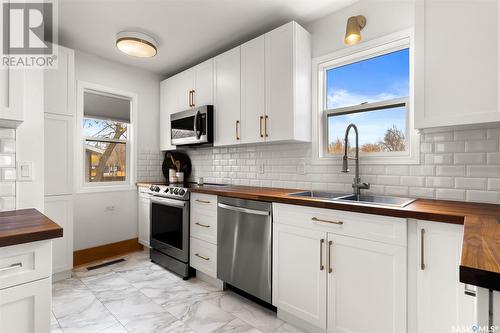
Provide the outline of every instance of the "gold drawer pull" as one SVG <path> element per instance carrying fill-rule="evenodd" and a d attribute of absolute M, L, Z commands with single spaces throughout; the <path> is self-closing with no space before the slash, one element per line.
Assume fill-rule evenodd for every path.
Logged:
<path fill-rule="evenodd" d="M 209 204 L 212 202 L 203 200 L 196 199 L 195 201 L 201 203 L 205 204 Z"/>
<path fill-rule="evenodd" d="M 332 247 L 333 241 L 329 241 L 329 267 L 328 272 L 331 273 L 333 272 L 332 257 Z"/>
<path fill-rule="evenodd" d="M 194 224 L 202 227 L 209 228 L 210 226 L 211 225 L 202 224 L 198 222 L 194 222 L 196 223 Z"/>
<path fill-rule="evenodd" d="M 320 271 L 324 270 L 323 259 L 323 245 L 325 241 L 326 240 L 322 239 L 320 241 Z"/>
<path fill-rule="evenodd" d="M 196 256 L 204 260 L 209 261 L 210 259 L 211 258 L 205 257 L 197 253 L 195 253 L 195 257 Z"/>
<path fill-rule="evenodd" d="M 11 270 L 13 269 L 20 268 L 22 267 L 22 263 L 20 261 L 19 263 L 15 263 L 10 265 L 6 267 L 0 268 L 0 272 Z"/>
<path fill-rule="evenodd" d="M 317 222 L 321 222 L 333 224 L 341 225 L 345 222 L 341 221 L 333 221 L 322 219 L 315 217 L 314 218 L 313 216 L 312 221 Z"/>

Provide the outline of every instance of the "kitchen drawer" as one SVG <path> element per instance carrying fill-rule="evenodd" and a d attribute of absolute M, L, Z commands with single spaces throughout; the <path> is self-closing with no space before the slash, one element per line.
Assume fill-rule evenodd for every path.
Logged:
<path fill-rule="evenodd" d="M 190 235 L 199 239 L 204 240 L 213 244 L 217 244 L 217 216 L 216 212 L 212 213 L 212 212 L 200 209 L 196 209 L 191 211 L 190 222 Z"/>
<path fill-rule="evenodd" d="M 5 247 L 0 248 L 0 289 L 4 289 L 13 286 L 32 281 L 48 277 L 51 275 L 51 241 L 42 241 Z"/>
<path fill-rule="evenodd" d="M 273 223 L 277 223 L 301 227 L 343 235 L 392 244 L 406 246 L 407 242 L 407 219 L 376 215 L 351 212 L 327 209 L 275 203 L 273 206 Z"/>
<path fill-rule="evenodd" d="M 203 210 L 213 212 L 216 214 L 217 208 L 217 197 L 216 195 L 212 195 L 200 193 L 191 193 L 191 211 L 196 210 Z"/>
<path fill-rule="evenodd" d="M 213 244 L 194 238 L 190 238 L 190 266 L 212 277 L 216 278 L 217 272 L 217 246 Z"/>

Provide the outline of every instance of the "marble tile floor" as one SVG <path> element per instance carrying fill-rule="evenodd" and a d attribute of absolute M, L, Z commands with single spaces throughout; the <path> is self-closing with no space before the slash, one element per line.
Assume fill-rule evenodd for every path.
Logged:
<path fill-rule="evenodd" d="M 56 333 L 65 333 L 82 332 L 88 333 L 155 332 L 191 332 L 198 333 L 221 332 L 252 332 L 300 333 L 300 330 L 276 318 L 276 314 L 230 291 L 220 291 L 205 282 L 195 278 L 186 281 L 150 262 L 148 251 L 142 251 L 125 256 L 126 261 L 89 271 L 85 267 L 74 270 L 72 278 L 53 283 L 53 298 L 51 332 Z"/>

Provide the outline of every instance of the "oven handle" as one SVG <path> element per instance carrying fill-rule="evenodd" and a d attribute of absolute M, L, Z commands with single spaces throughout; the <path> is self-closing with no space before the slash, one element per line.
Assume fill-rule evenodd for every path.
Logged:
<path fill-rule="evenodd" d="M 164 198 L 154 196 L 150 198 L 151 202 L 151 203 L 155 203 L 164 205 L 178 207 L 182 208 L 186 206 L 187 203 L 185 201 L 177 200 L 172 199 Z"/>
<path fill-rule="evenodd" d="M 250 214 L 267 216 L 271 214 L 270 213 L 269 211 L 264 211 L 251 209 L 239 207 L 232 206 L 221 203 L 218 203 L 218 207 L 221 208 L 234 211 L 239 212 Z"/>

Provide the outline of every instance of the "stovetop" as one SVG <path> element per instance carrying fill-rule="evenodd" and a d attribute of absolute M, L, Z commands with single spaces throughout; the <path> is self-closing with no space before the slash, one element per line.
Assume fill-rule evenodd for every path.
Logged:
<path fill-rule="evenodd" d="M 184 183 L 182 184 L 156 185 L 154 184 L 149 187 L 149 193 L 155 196 L 163 197 L 181 200 L 188 201 L 190 197 L 189 188 L 201 186 L 224 186 L 228 184 L 213 184 L 209 183 L 201 185 L 197 185 L 196 183 Z"/>

